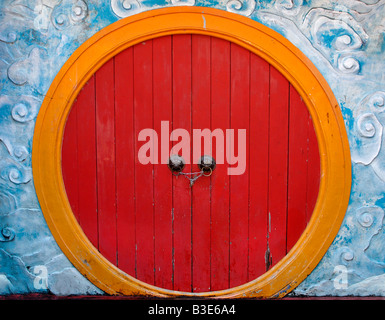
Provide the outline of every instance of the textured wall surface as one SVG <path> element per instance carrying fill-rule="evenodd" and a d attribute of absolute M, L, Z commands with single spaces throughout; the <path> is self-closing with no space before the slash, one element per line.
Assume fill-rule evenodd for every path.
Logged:
<path fill-rule="evenodd" d="M 385 0 L 151 0 L 1 0 L 0 5 L 0 253 L 0 295 L 35 292 L 61 295 L 76 294 L 103 294 L 74 268 L 58 247 L 47 226 L 39 206 L 34 187 L 31 164 L 31 154 L 34 124 L 45 94 L 58 71 L 75 49 L 102 28 L 122 18 L 141 12 L 162 7 L 185 5 L 213 7 L 246 16 L 276 30 L 304 52 L 321 72 L 334 92 L 343 114 L 350 145 L 352 160 L 352 187 L 350 203 L 339 233 L 319 265 L 291 294 L 304 295 L 385 295 L 385 235 L 383 226 L 385 199 L 385 149 L 382 145 L 385 119 Z"/>

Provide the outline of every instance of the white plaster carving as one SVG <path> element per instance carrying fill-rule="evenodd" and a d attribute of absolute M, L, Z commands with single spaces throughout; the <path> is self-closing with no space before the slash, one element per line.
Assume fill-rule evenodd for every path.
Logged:
<path fill-rule="evenodd" d="M 358 117 L 356 123 L 358 138 L 359 147 L 352 151 L 352 160 L 357 163 L 368 165 L 377 157 L 380 151 L 382 143 L 383 128 L 381 124 L 373 113 L 364 113 Z"/>
<path fill-rule="evenodd" d="M 29 53 L 27 57 L 13 63 L 8 69 L 8 77 L 14 84 L 19 85 L 24 85 L 28 83 L 33 86 L 38 87 L 40 83 L 41 74 L 45 71 L 44 64 L 43 60 L 47 57 L 45 57 L 46 53 L 40 48 L 34 47 Z"/>
<path fill-rule="evenodd" d="M 195 5 L 195 0 L 171 0 L 172 5 L 179 6 L 191 6 Z"/>
<path fill-rule="evenodd" d="M 226 9 L 231 12 L 241 14 L 246 16 L 250 16 L 253 12 L 255 8 L 256 4 L 256 0 L 229 0 L 226 5 Z"/>
<path fill-rule="evenodd" d="M 142 11 L 142 6 L 140 2 L 141 1 L 133 0 L 111 0 L 111 8 L 114 13 L 119 17 L 122 18 L 127 17 L 131 15 L 136 14 Z"/>
<path fill-rule="evenodd" d="M 88 8 L 87 3 L 83 0 L 78 0 L 74 1 L 70 0 L 62 0 L 59 4 L 54 7 L 51 14 L 51 20 L 55 28 L 59 29 L 63 29 L 71 25 L 75 25 L 81 23 L 88 15 Z"/>
<path fill-rule="evenodd" d="M 369 164 L 378 177 L 385 182 L 385 167 L 384 163 L 385 159 L 385 153 L 383 149 L 383 138 L 384 140 L 383 129 L 385 122 L 384 106 L 385 104 L 385 92 L 378 91 L 374 93 L 367 95 L 354 110 L 354 114 L 356 119 L 356 129 L 355 142 L 352 149 L 352 160 L 353 162 L 362 164 L 368 166 Z"/>
<path fill-rule="evenodd" d="M 303 4 L 303 0 L 277 0 L 274 5 L 276 9 L 285 15 L 294 16 L 298 14 L 300 12 L 302 4 Z"/>
<path fill-rule="evenodd" d="M 365 252 L 371 245 L 371 240 L 382 230 L 383 224 L 384 214 L 384 210 L 377 206 L 364 206 L 356 209 L 356 218 L 360 226 L 369 229 L 370 227 L 370 236 L 366 240 L 362 242 L 363 251 Z"/>

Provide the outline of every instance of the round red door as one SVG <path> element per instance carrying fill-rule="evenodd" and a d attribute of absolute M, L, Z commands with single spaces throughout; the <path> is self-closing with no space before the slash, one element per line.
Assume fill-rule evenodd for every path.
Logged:
<path fill-rule="evenodd" d="M 312 121 L 305 104 L 293 86 L 273 67 L 261 58 L 236 44 L 218 38 L 200 35 L 172 35 L 140 43 L 123 51 L 103 65 L 86 84 L 75 101 L 67 121 L 62 148 L 62 171 L 68 198 L 75 216 L 90 241 L 109 261 L 125 272 L 144 282 L 168 289 L 192 292 L 216 291 L 236 286 L 257 278 L 287 254 L 303 232 L 311 216 L 318 195 L 320 166 L 318 147 Z M 212 174 L 202 175 L 191 184 L 186 178 L 199 171 L 197 160 L 208 152 L 204 148 L 206 139 L 198 135 L 205 128 L 212 140 L 212 156 L 217 162 Z M 171 171 L 166 161 L 178 145 L 186 163 L 181 175 Z M 153 161 L 143 163 L 142 158 L 147 157 Z"/>

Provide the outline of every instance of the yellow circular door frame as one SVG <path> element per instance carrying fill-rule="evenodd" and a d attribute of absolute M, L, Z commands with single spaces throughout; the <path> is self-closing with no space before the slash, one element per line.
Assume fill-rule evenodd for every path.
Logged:
<path fill-rule="evenodd" d="M 336 236 L 345 214 L 349 200 L 351 183 L 351 170 L 350 151 L 343 119 L 337 102 L 326 81 L 306 56 L 285 38 L 272 30 L 248 18 L 216 9 L 199 7 L 173 7 L 149 11 L 123 19 L 106 27 L 89 39 L 77 49 L 60 70 L 49 88 L 37 118 L 33 140 L 32 160 L 34 183 L 43 214 L 54 237 L 63 252 L 81 273 L 104 292 L 116 295 L 148 295 L 164 297 L 186 296 L 236 298 L 243 297 L 258 297 L 263 298 L 282 297 L 296 287 L 317 265 Z M 293 85 L 305 101 L 313 120 L 319 146 L 321 166 L 321 178 L 318 198 L 312 217 L 305 230 L 291 251 L 271 269 L 256 279 L 240 286 L 220 291 L 197 293 L 174 291 L 161 288 L 142 282 L 127 274 L 108 261 L 100 253 L 89 241 L 79 225 L 71 209 L 64 186 L 61 167 L 61 147 L 66 120 L 74 100 L 85 83 L 104 63 L 124 49 L 146 40 L 162 36 L 182 33 L 210 35 L 236 43 L 265 59 L 283 74 Z"/>

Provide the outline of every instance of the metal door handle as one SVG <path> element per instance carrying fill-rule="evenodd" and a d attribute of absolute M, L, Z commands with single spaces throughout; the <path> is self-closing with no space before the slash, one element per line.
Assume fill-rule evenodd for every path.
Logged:
<path fill-rule="evenodd" d="M 169 168 L 175 176 L 184 175 L 190 182 L 190 186 L 193 186 L 196 180 L 202 176 L 211 176 L 216 166 L 215 160 L 212 156 L 205 155 L 200 158 L 198 162 L 198 166 L 200 170 L 199 172 L 186 173 L 182 172 L 185 166 L 185 161 L 181 156 L 177 155 L 171 155 L 168 161 L 168 166 Z"/>

